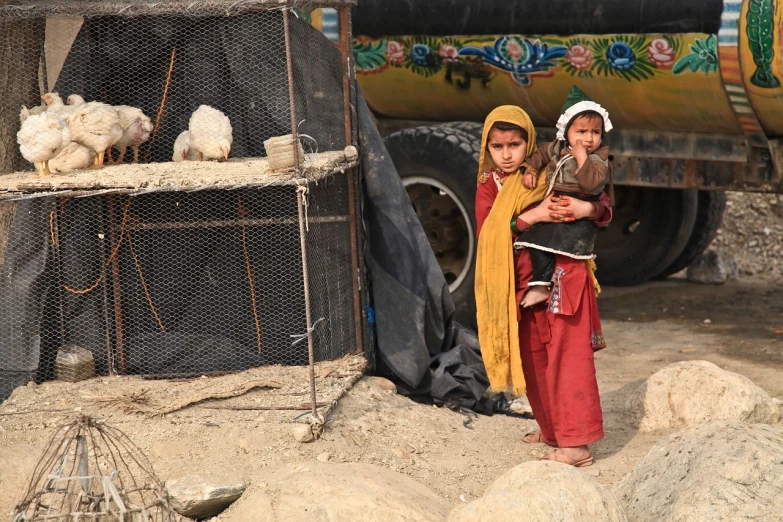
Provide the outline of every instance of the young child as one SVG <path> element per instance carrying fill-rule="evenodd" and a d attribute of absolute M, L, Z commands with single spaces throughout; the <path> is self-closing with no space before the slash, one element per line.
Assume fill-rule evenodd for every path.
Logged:
<path fill-rule="evenodd" d="M 582 90 L 574 86 L 569 93 L 557 123 L 557 135 L 554 141 L 538 148 L 524 163 L 523 185 L 531 189 L 536 187 L 539 171 L 546 166 L 547 196 L 552 192 L 557 196 L 565 195 L 587 201 L 598 201 L 604 189 L 609 169 L 609 147 L 601 144 L 604 134 L 613 128 L 607 110 L 588 98 Z M 515 248 L 528 247 L 533 267 L 533 278 L 528 285 L 529 289 L 522 301 L 522 307 L 529 307 L 547 300 L 551 291 L 556 253 L 576 259 L 590 259 L 594 257 L 593 250 L 598 228 L 593 220 L 581 219 L 568 223 L 539 223 L 521 234 L 514 244 Z"/>

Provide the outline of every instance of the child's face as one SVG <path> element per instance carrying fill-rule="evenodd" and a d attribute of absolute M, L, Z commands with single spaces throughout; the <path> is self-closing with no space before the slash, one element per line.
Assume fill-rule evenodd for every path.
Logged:
<path fill-rule="evenodd" d="M 597 115 L 583 115 L 575 118 L 572 122 L 568 130 L 566 137 L 569 145 L 573 147 L 577 142 L 581 142 L 588 154 L 594 152 L 600 145 L 602 137 L 602 119 Z"/>
<path fill-rule="evenodd" d="M 527 149 L 527 142 L 518 130 L 512 130 L 504 131 L 496 129 L 492 129 L 489 134 L 487 144 L 490 155 L 495 165 L 507 174 L 512 174 L 516 172 L 524 161 L 526 157 Z"/>

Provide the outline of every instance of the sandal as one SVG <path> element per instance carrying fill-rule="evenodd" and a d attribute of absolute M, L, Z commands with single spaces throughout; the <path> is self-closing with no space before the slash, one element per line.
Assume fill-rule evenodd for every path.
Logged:
<path fill-rule="evenodd" d="M 576 467 L 584 467 L 592 465 L 595 462 L 592 456 L 579 460 L 572 459 L 563 453 L 556 450 L 540 458 L 539 460 L 545 460 L 554 461 L 562 463 Z"/>
<path fill-rule="evenodd" d="M 536 431 L 534 432 L 530 432 L 523 436 L 523 442 L 530 444 L 539 443 L 546 444 L 552 447 L 557 447 L 557 445 L 549 442 L 544 439 L 541 431 Z"/>

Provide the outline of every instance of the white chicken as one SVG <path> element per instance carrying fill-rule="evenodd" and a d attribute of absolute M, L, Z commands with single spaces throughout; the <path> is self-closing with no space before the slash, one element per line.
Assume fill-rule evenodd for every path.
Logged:
<path fill-rule="evenodd" d="M 117 163 L 122 163 L 127 148 L 130 146 L 134 153 L 134 163 L 138 163 L 139 152 L 139 148 L 141 144 L 148 140 L 153 129 L 153 125 L 150 118 L 145 115 L 141 109 L 126 105 L 120 105 L 116 106 L 112 106 L 117 112 L 119 120 L 119 124 L 123 131 L 121 138 L 113 146 L 119 153 Z M 85 103 L 84 99 L 79 95 L 72 94 L 67 99 L 67 105 L 79 106 Z M 113 163 L 110 156 L 109 161 Z"/>
<path fill-rule="evenodd" d="M 57 92 L 50 92 L 41 97 L 47 107 L 47 111 L 58 115 L 67 121 L 67 117 L 74 112 L 75 108 L 64 104 L 63 100 Z"/>
<path fill-rule="evenodd" d="M 55 157 L 71 142 L 72 134 L 65 121 L 54 113 L 45 112 L 41 114 L 29 116 L 22 124 L 17 134 L 17 141 L 20 146 L 20 151 L 23 157 L 34 164 L 39 175 L 42 176 L 50 174 L 48 162 Z"/>
<path fill-rule="evenodd" d="M 28 109 L 24 104 L 21 108 L 19 116 L 20 118 L 20 123 L 24 122 L 29 116 L 42 114 L 42 113 L 47 111 L 47 107 L 45 104 L 37 106 Z"/>
<path fill-rule="evenodd" d="M 71 142 L 68 146 L 63 149 L 59 154 L 48 162 L 49 168 L 52 173 L 66 172 L 74 170 L 89 168 L 93 164 L 96 155 L 94 151 L 87 148 L 75 142 Z"/>
<path fill-rule="evenodd" d="M 197 153 L 197 160 L 212 159 L 224 160 L 228 158 L 232 143 L 232 129 L 229 118 L 221 111 L 207 105 L 201 105 L 191 116 L 189 122 L 190 142 L 191 146 Z"/>
<path fill-rule="evenodd" d="M 175 141 L 173 148 L 173 152 L 172 161 L 176 162 L 180 162 L 188 160 L 197 160 L 197 152 L 192 147 L 190 141 L 190 132 L 186 130 L 179 134 L 179 135 Z"/>
<path fill-rule="evenodd" d="M 110 152 L 110 148 L 122 138 L 123 131 L 120 125 L 117 111 L 110 105 L 95 101 L 85 103 L 82 97 L 78 95 L 70 95 L 67 100 L 73 107 L 73 112 L 66 115 L 66 121 L 71 129 L 73 136 L 73 140 L 96 153 L 93 168 L 103 168 L 106 151 Z M 49 110 L 53 109 L 51 104 Z"/>

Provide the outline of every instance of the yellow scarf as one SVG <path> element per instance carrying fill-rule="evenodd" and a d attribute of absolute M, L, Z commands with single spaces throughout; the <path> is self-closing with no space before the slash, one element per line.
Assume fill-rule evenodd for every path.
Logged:
<path fill-rule="evenodd" d="M 482 228 L 478 243 L 475 276 L 475 289 L 478 331 L 482 355 L 492 390 L 501 391 L 512 385 L 514 394 L 523 395 L 526 390 L 519 345 L 516 298 L 515 293 L 515 268 L 510 223 L 524 208 L 543 199 L 547 188 L 545 180 L 540 177 L 535 189 L 531 190 L 524 187 L 520 175 L 516 173 L 508 178 L 497 196 Z M 517 106 L 499 106 L 487 116 L 483 130 L 478 176 L 495 166 L 486 148 L 489 130 L 495 122 L 501 121 L 516 124 L 528 132 L 527 157 L 536 150 L 535 129 L 527 113 Z"/>

